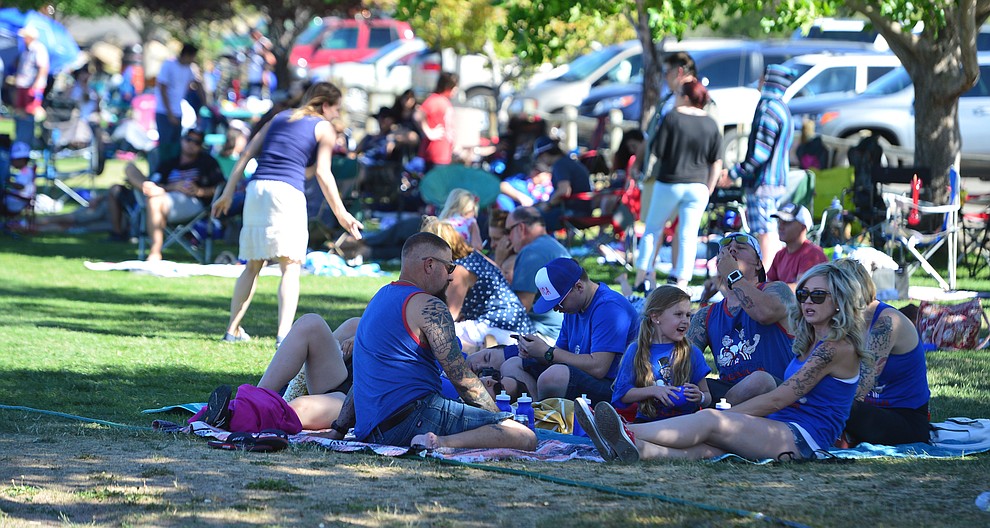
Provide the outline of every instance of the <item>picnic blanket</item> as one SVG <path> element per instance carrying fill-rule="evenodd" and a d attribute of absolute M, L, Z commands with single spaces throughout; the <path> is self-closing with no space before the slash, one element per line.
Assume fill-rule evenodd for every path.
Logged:
<path fill-rule="evenodd" d="M 299 434 L 288 436 L 291 444 L 312 444 L 331 451 L 347 453 L 354 452 L 372 452 L 379 455 L 394 457 L 413 454 L 420 456 L 474 463 L 501 460 L 519 460 L 553 462 L 561 462 L 569 460 L 585 460 L 599 462 L 604 462 L 588 439 L 541 430 L 537 431 L 538 446 L 534 452 L 510 449 L 466 449 L 444 448 L 429 451 L 423 450 L 418 451 L 411 448 L 367 443 L 351 440 L 333 440 L 326 437 L 328 430 L 322 431 L 304 431 Z M 164 432 L 194 434 L 200 437 L 226 441 L 231 432 L 215 428 L 203 422 L 198 421 L 187 425 L 181 425 L 163 420 L 155 420 L 152 425 L 154 429 Z"/>

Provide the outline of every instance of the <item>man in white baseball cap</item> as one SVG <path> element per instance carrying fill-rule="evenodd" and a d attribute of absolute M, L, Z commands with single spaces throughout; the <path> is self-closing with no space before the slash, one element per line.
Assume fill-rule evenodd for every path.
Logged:
<path fill-rule="evenodd" d="M 798 280 L 806 270 L 816 265 L 827 261 L 822 249 L 807 239 L 807 233 L 813 229 L 813 222 L 812 215 L 806 207 L 792 203 L 787 203 L 779 208 L 772 216 L 778 220 L 777 225 L 779 239 L 785 246 L 776 253 L 767 274 L 767 281 L 779 281 L 787 283 L 793 291 Z"/>

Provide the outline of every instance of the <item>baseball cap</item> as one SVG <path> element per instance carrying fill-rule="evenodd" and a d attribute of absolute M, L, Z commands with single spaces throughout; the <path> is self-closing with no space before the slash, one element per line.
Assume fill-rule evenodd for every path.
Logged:
<path fill-rule="evenodd" d="M 812 230 L 814 223 L 811 214 L 807 208 L 793 203 L 788 203 L 778 208 L 776 213 L 770 216 L 788 222 L 798 221 L 803 224 L 808 231 Z"/>
<path fill-rule="evenodd" d="M 762 254 L 758 240 L 751 235 L 741 232 L 735 232 L 724 235 L 722 239 L 719 240 L 719 244 L 720 248 L 727 246 L 730 242 L 744 243 L 752 247 L 761 261 L 762 259 Z"/>
<path fill-rule="evenodd" d="M 533 307 L 534 313 L 540 314 L 548 312 L 558 305 L 561 299 L 567 295 L 583 274 L 583 270 L 577 262 L 570 258 L 556 258 L 538 271 L 535 278 L 535 282 L 540 295 L 536 300 Z"/>
<path fill-rule="evenodd" d="M 26 143 L 22 141 L 15 141 L 11 147 L 11 159 L 25 159 L 30 158 L 30 146 Z"/>
<path fill-rule="evenodd" d="M 534 142 L 533 153 L 533 157 L 536 158 L 542 154 L 551 150 L 559 147 L 557 143 L 547 136 L 539 136 Z"/>
<path fill-rule="evenodd" d="M 29 37 L 37 39 L 39 35 L 38 29 L 33 26 L 28 25 L 21 28 L 17 33 L 20 37 Z"/>

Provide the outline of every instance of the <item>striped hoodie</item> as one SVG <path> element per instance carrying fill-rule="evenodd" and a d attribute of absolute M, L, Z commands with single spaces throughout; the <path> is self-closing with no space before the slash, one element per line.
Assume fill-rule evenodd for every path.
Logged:
<path fill-rule="evenodd" d="M 742 188 L 753 189 L 763 186 L 786 186 L 789 167 L 789 154 L 793 133 L 793 119 L 787 106 L 780 98 L 796 77 L 796 70 L 779 65 L 768 65 L 766 71 L 764 84 L 751 127 L 746 159 L 728 172 L 732 179 L 742 179 Z"/>

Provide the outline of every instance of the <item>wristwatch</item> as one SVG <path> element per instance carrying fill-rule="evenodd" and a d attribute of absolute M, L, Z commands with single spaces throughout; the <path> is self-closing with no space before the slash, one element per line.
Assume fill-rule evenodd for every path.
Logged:
<path fill-rule="evenodd" d="M 554 359 L 554 356 L 555 346 L 550 346 L 547 350 L 544 355 L 544 358 L 548 364 L 552 364 Z"/>
<path fill-rule="evenodd" d="M 741 271 L 737 269 L 731 272 L 727 277 L 727 284 L 729 289 L 731 290 L 733 289 L 733 285 L 743 279 L 743 275 Z"/>

